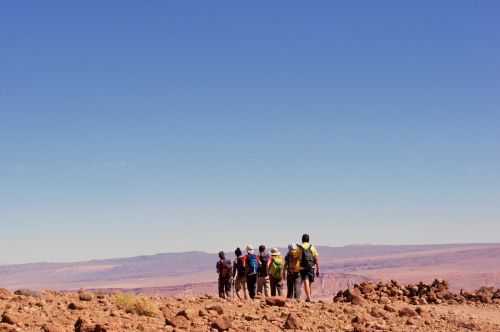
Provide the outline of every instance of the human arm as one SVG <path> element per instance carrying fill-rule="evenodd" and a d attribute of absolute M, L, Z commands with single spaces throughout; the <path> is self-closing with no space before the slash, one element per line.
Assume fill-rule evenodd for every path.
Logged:
<path fill-rule="evenodd" d="M 316 267 L 315 272 L 316 270 L 316 276 L 319 277 L 320 273 L 320 265 L 319 254 L 317 250 L 313 245 L 311 248 L 314 259 L 315 267 Z"/>
<path fill-rule="evenodd" d="M 320 267 L 319 256 L 317 256 L 315 257 L 316 271 L 316 276 L 319 277 L 320 275 Z"/>

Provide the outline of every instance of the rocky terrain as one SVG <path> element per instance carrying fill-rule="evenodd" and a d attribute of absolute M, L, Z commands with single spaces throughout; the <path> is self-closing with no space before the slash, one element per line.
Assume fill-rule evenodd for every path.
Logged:
<path fill-rule="evenodd" d="M 12 292 L 0 288 L 0 332 L 26 331 L 51 332 L 71 331 L 83 332 L 128 331 L 300 331 L 500 331 L 500 290 L 492 288 L 483 288 L 473 292 L 452 293 L 446 281 L 437 280 L 430 284 L 418 283 L 403 286 L 396 282 L 380 283 L 364 282 L 342 291 L 332 298 L 311 303 L 288 301 L 282 298 L 262 298 L 252 301 L 222 300 L 209 295 L 194 297 L 167 297 L 83 291 L 69 292 L 19 290 Z"/>

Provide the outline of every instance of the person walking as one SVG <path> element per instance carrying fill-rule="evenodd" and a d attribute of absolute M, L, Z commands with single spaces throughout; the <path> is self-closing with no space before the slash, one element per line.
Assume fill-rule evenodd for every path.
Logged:
<path fill-rule="evenodd" d="M 298 247 L 296 245 L 290 244 L 288 247 L 288 252 L 285 257 L 285 262 L 284 266 L 285 278 L 287 282 L 287 298 L 292 299 L 300 299 L 301 291 L 300 263 Z"/>
<path fill-rule="evenodd" d="M 230 260 L 225 258 L 225 253 L 221 250 L 218 255 L 219 256 L 219 260 L 216 265 L 216 269 L 218 274 L 218 289 L 220 298 L 231 298 L 231 290 L 232 264 Z"/>
<path fill-rule="evenodd" d="M 301 280 L 304 287 L 304 291 L 306 295 L 306 302 L 311 302 L 312 288 L 312 283 L 314 282 L 315 276 L 319 277 L 320 273 L 319 254 L 317 250 L 310 242 L 310 238 L 308 234 L 303 234 L 302 239 L 302 244 L 298 246 L 299 250 L 300 264 L 300 270 Z"/>
<path fill-rule="evenodd" d="M 283 258 L 281 254 L 277 248 L 271 248 L 271 260 L 269 270 L 270 286 L 271 292 L 271 296 L 282 296 L 283 283 L 284 275 L 284 262 Z"/>
<path fill-rule="evenodd" d="M 257 285 L 257 275 L 259 268 L 259 263 L 258 258 L 255 254 L 254 247 L 248 244 L 246 248 L 247 254 L 245 260 L 246 265 L 245 270 L 248 293 L 250 298 L 254 299 L 256 295 Z"/>
<path fill-rule="evenodd" d="M 241 300 L 243 299 L 247 300 L 247 289 L 246 266 L 246 260 L 247 256 L 243 256 L 242 252 L 240 248 L 236 248 L 235 253 L 236 257 L 233 264 L 233 277 L 235 289 L 236 296 Z M 239 293 L 243 290 L 243 296 Z"/>
<path fill-rule="evenodd" d="M 258 258 L 259 262 L 259 266 L 257 284 L 257 294 L 262 295 L 263 293 L 265 297 L 270 297 L 270 287 L 269 268 L 271 261 L 269 256 L 264 245 L 259 245 L 259 254 Z"/>

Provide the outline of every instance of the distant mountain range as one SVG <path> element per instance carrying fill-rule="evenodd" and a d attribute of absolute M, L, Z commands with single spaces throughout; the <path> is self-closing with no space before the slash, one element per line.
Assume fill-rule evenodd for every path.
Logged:
<path fill-rule="evenodd" d="M 429 281 L 434 278 L 448 279 L 454 289 L 472 289 L 485 285 L 500 287 L 500 244 L 452 244 L 448 245 L 409 245 L 405 246 L 361 245 L 338 247 L 319 247 L 322 269 L 322 274 L 317 287 L 323 296 L 329 295 L 339 288 L 365 280 L 395 279 L 407 283 L 419 281 Z M 67 263 L 40 263 L 0 266 L 0 287 L 15 289 L 19 288 L 72 290 L 81 288 L 100 289 L 119 289 L 140 292 L 169 294 L 173 295 L 214 292 L 216 254 L 200 252 L 185 252 L 123 258 Z"/>

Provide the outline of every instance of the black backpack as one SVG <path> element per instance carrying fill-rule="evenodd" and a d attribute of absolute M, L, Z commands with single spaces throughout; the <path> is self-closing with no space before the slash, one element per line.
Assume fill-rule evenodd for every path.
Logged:
<path fill-rule="evenodd" d="M 259 258 L 260 259 L 259 274 L 260 277 L 267 277 L 269 273 L 268 268 L 268 263 L 269 259 L 270 259 L 268 255 L 260 255 Z"/>
<path fill-rule="evenodd" d="M 312 252 L 312 245 L 309 245 L 307 249 L 302 246 L 300 246 L 302 250 L 301 262 L 301 266 L 303 270 L 308 271 L 312 271 L 314 268 L 315 263 L 315 259 Z"/>
<path fill-rule="evenodd" d="M 236 261 L 236 269 L 239 277 L 245 276 L 246 271 L 243 257 L 238 257 Z"/>

